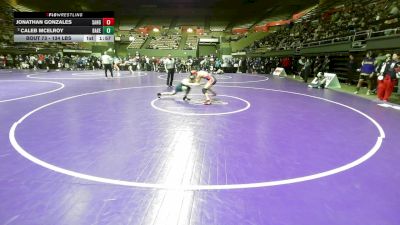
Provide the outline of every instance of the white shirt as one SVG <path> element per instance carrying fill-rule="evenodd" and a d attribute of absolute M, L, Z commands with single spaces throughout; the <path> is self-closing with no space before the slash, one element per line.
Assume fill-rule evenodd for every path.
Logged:
<path fill-rule="evenodd" d="M 174 69 L 175 67 L 175 61 L 172 57 L 171 59 L 168 58 L 164 60 L 165 67 L 168 69 Z"/>
<path fill-rule="evenodd" d="M 383 62 L 383 64 L 381 68 L 380 73 L 383 74 L 386 68 L 387 64 L 386 62 Z"/>
<path fill-rule="evenodd" d="M 112 64 L 110 63 L 114 60 L 108 55 L 102 55 L 101 60 L 102 58 L 102 64 Z"/>

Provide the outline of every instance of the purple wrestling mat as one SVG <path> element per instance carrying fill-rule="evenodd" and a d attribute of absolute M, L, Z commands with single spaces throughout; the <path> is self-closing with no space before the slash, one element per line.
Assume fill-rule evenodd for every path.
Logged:
<path fill-rule="evenodd" d="M 183 94 L 158 99 L 155 93 L 169 91 L 165 84 L 165 74 L 150 72 L 136 72 L 132 75 L 123 70 L 118 78 L 105 79 L 102 71 L 23 72 L 15 70 L 0 72 L 0 224 L 15 225 L 135 224 L 144 225 L 346 225 L 400 225 L 400 111 L 392 107 L 380 107 L 380 103 L 327 89 L 309 89 L 302 83 L 280 77 L 245 74 L 218 74 L 212 105 L 203 105 L 202 87 L 192 87 L 189 103 L 182 100 Z M 188 74 L 175 74 L 175 84 Z"/>

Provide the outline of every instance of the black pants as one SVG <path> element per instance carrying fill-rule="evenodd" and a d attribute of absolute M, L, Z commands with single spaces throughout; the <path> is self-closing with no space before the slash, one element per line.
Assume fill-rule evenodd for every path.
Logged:
<path fill-rule="evenodd" d="M 167 69 L 168 75 L 167 80 L 167 84 L 168 86 L 172 86 L 174 75 L 175 69 Z"/>
<path fill-rule="evenodd" d="M 191 90 L 191 87 L 189 86 L 187 86 L 185 93 L 185 97 L 187 97 Z"/>
<path fill-rule="evenodd" d="M 300 72 L 300 76 L 302 77 L 304 82 L 307 83 L 308 81 L 308 79 L 311 74 L 311 73 L 310 69 L 305 69 Z"/>
<path fill-rule="evenodd" d="M 111 74 L 111 77 L 113 77 L 113 73 L 112 69 L 111 64 L 104 64 L 105 73 L 105 77 L 107 77 L 107 70 L 109 70 Z"/>

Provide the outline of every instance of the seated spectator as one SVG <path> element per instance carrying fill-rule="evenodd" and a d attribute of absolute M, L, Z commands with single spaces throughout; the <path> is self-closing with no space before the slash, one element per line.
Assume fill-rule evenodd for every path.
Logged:
<path fill-rule="evenodd" d="M 310 88 L 320 88 L 324 89 L 326 84 L 326 80 L 327 80 L 324 75 L 325 74 L 321 72 L 319 73 L 318 73 L 316 77 L 313 80 L 308 86 Z"/>

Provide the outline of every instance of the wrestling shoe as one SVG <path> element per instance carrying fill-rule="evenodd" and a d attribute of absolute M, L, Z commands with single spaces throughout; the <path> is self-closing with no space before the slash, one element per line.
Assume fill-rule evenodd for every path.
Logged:
<path fill-rule="evenodd" d="M 206 105 L 211 105 L 211 100 L 207 100 L 203 103 Z"/>

